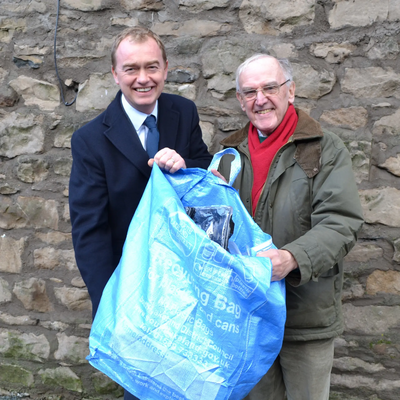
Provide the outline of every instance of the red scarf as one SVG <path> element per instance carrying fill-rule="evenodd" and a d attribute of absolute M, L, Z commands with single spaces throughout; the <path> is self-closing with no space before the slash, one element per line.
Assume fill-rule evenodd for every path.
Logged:
<path fill-rule="evenodd" d="M 260 143 L 258 131 L 251 122 L 250 125 L 248 135 L 249 147 L 253 172 L 252 202 L 253 214 L 254 215 L 258 201 L 268 175 L 269 169 L 273 159 L 278 150 L 285 144 L 286 144 L 294 132 L 297 124 L 298 118 L 293 105 L 291 103 L 280 125 L 261 143 Z"/>

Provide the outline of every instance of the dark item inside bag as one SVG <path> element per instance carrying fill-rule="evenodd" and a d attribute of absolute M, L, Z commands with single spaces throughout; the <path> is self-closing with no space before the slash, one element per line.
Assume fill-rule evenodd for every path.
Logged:
<path fill-rule="evenodd" d="M 199 227 L 204 230 L 210 239 L 218 244 L 226 250 L 228 250 L 228 242 L 234 231 L 234 223 L 232 219 L 232 214 L 233 210 L 231 206 L 213 206 L 191 207 L 184 207 L 187 214 L 195 223 Z"/>

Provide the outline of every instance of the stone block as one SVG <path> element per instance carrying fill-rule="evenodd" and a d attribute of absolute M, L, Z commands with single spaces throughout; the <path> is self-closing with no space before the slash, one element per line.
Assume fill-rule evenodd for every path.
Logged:
<path fill-rule="evenodd" d="M 90 75 L 89 79 L 79 86 L 79 94 L 76 103 L 76 110 L 80 112 L 97 111 L 103 111 L 109 104 L 113 100 L 119 89 L 115 82 L 111 73 L 105 74 L 94 74 Z"/>
<path fill-rule="evenodd" d="M 58 333 L 57 336 L 58 344 L 58 348 L 54 354 L 55 359 L 60 361 L 67 362 L 75 364 L 87 364 L 86 356 L 88 356 L 89 352 L 89 342 L 87 338 L 85 338 L 74 336 L 68 336 L 63 333 Z"/>
<path fill-rule="evenodd" d="M 101 395 L 113 395 L 113 398 L 117 398 L 122 397 L 124 393 L 123 388 L 113 381 L 106 375 L 100 372 L 97 372 L 92 375 L 91 379 L 94 387 L 97 393 Z"/>
<path fill-rule="evenodd" d="M 243 0 L 240 6 L 239 13 L 239 17 L 246 32 L 248 33 L 277 35 L 279 33 L 285 33 L 290 32 L 296 27 L 313 24 L 315 15 L 315 0 L 297 0 L 294 2 L 290 0 L 271 0 L 267 1 L 261 0 Z"/>
<path fill-rule="evenodd" d="M 15 274 L 22 272 L 22 255 L 25 248 L 26 242 L 25 237 L 18 240 L 16 240 L 4 234 L 0 236 L 0 271 Z"/>
<path fill-rule="evenodd" d="M 229 24 L 210 20 L 197 20 L 192 20 L 180 22 L 174 22 L 168 21 L 160 23 L 156 23 L 153 27 L 152 30 L 161 36 L 176 36 L 180 37 L 185 36 L 204 37 L 215 36 L 225 34 L 230 31 L 231 28 Z"/>
<path fill-rule="evenodd" d="M 365 335 L 380 335 L 384 332 L 387 332 L 391 329 L 396 329 L 400 323 L 400 306 L 355 306 L 347 303 L 343 305 L 343 309 L 345 324 L 345 332 L 347 333 Z"/>
<path fill-rule="evenodd" d="M 70 310 L 75 311 L 91 311 L 92 307 L 91 302 L 87 289 L 82 289 L 74 287 L 58 287 L 54 288 L 54 293 L 59 302 Z"/>
<path fill-rule="evenodd" d="M 36 116 L 33 114 L 20 114 L 15 112 L 9 113 L 5 113 L 0 110 L 0 139 L 1 143 L 0 150 L 0 156 L 5 156 L 9 158 L 13 158 L 16 156 L 26 154 L 32 154 L 43 151 L 44 141 L 44 134 L 41 126 L 43 123 L 43 116 Z"/>
<path fill-rule="evenodd" d="M 8 282 L 0 277 L 0 304 L 2 304 L 7 303 L 11 301 L 12 297 L 11 291 L 9 290 L 9 286 Z"/>
<path fill-rule="evenodd" d="M 60 387 L 74 392 L 83 393 L 83 387 L 81 379 L 68 367 L 59 367 L 54 369 L 42 369 L 38 371 L 38 375 L 41 377 L 42 383 L 50 387 L 56 388 Z"/>
<path fill-rule="evenodd" d="M 23 156 L 18 159 L 18 164 L 16 170 L 17 175 L 18 179 L 23 182 L 30 183 L 34 183 L 43 181 L 47 178 L 49 171 L 49 163 L 41 157 Z"/>
<path fill-rule="evenodd" d="M 36 335 L 32 333 L 23 333 L 14 330 L 0 329 L 0 353 L 3 357 L 8 358 L 26 360 L 40 362 L 44 362 L 49 359 L 50 351 L 50 345 L 44 334 Z"/>
<path fill-rule="evenodd" d="M 384 98 L 393 97 L 400 98 L 400 74 L 395 71 L 391 68 L 371 67 L 364 68 L 346 68 L 344 78 L 341 82 L 342 92 L 350 94 L 357 98 Z"/>
<path fill-rule="evenodd" d="M 223 8 L 229 6 L 230 2 L 229 0 L 179 0 L 179 7 L 182 9 L 187 10 L 191 12 L 198 13 L 204 11 L 211 10 L 217 8 Z"/>
<path fill-rule="evenodd" d="M 320 118 L 320 122 L 323 122 L 332 125 L 350 128 L 354 130 L 363 127 L 367 124 L 368 120 L 368 111 L 363 107 L 351 107 L 347 108 L 342 108 L 334 110 L 330 110 L 324 111 Z"/>
<path fill-rule="evenodd" d="M 363 209 L 365 221 L 370 224 L 377 223 L 392 227 L 400 227 L 400 190 L 389 187 L 383 187 L 378 189 L 362 190 L 360 192 L 360 198 Z"/>
<path fill-rule="evenodd" d="M 336 82 L 336 77 L 335 72 L 324 69 L 316 69 L 310 65 L 302 65 L 295 63 L 292 64 L 293 70 L 293 78 L 296 85 L 296 97 L 311 99 L 318 99 L 331 92 Z"/>
<path fill-rule="evenodd" d="M 60 105 L 60 92 L 58 86 L 52 84 L 48 82 L 38 80 L 24 75 L 20 75 L 15 79 L 9 82 L 9 84 L 24 100 L 26 106 L 38 106 L 40 110 L 48 111 L 52 111 Z"/>
<path fill-rule="evenodd" d="M 332 42 L 328 43 L 315 43 L 310 46 L 310 53 L 317 57 L 324 58 L 327 62 L 335 64 L 336 63 L 341 63 L 357 49 L 358 47 L 348 42 L 339 43 Z"/>
<path fill-rule="evenodd" d="M 395 294 L 400 296 L 400 272 L 391 270 L 387 271 L 376 270 L 371 274 L 369 275 L 367 281 L 366 286 L 366 290 L 367 294 L 373 296 L 379 293 L 388 294 Z"/>
<path fill-rule="evenodd" d="M 34 383 L 34 377 L 32 373 L 28 370 L 17 365 L 8 364 L 4 363 L 0 363 L 0 385 L 4 388 L 12 389 L 21 387 L 28 388 L 32 387 Z"/>
<path fill-rule="evenodd" d="M 34 249 L 34 266 L 39 269 L 47 269 L 51 270 L 55 269 L 66 270 L 72 271 L 77 270 L 74 253 L 73 249 L 67 250 L 57 249 L 53 247 L 44 247 L 46 248 Z"/>
<path fill-rule="evenodd" d="M 46 282 L 42 279 L 35 278 L 31 278 L 26 280 L 16 283 L 13 290 L 14 293 L 21 302 L 26 310 L 31 310 L 40 312 L 44 313 L 48 312 L 53 311 L 54 308 L 49 299 L 46 290 Z"/>

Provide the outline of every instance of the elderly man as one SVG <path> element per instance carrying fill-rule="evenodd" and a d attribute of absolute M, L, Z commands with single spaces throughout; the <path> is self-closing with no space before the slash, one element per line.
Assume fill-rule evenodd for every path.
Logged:
<path fill-rule="evenodd" d="M 234 184 L 245 206 L 256 222 L 263 230 L 271 235 L 278 249 L 261 252 L 258 256 L 271 258 L 273 267 L 272 280 L 286 279 L 287 318 L 283 346 L 277 359 L 268 372 L 246 398 L 252 400 L 284 400 L 286 392 L 287 400 L 328 400 L 334 349 L 333 339 L 343 332 L 343 320 L 341 308 L 341 294 L 343 278 L 343 258 L 355 244 L 357 234 L 363 223 L 363 217 L 349 154 L 343 143 L 336 135 L 321 128 L 320 124 L 303 111 L 294 108 L 295 88 L 290 65 L 287 60 L 279 60 L 271 56 L 258 54 L 245 61 L 236 71 L 237 99 L 250 120 L 246 126 L 220 142 L 225 147 L 233 147 L 240 153 L 242 169 Z M 229 178 L 230 162 L 229 156 L 224 156 L 220 166 L 220 172 L 225 178 Z"/>
<path fill-rule="evenodd" d="M 198 114 L 194 103 L 182 97 L 163 93 L 164 83 L 167 76 L 168 66 L 164 45 L 156 34 L 145 28 L 136 27 L 126 29 L 116 37 L 111 51 L 112 71 L 116 84 L 122 89 L 104 112 L 74 133 L 71 144 L 73 159 L 69 193 L 72 234 L 77 264 L 88 289 L 93 305 L 93 317 L 96 312 L 104 288 L 118 264 L 129 225 L 142 196 L 151 172 L 151 167 L 155 161 L 163 169 L 173 173 L 181 168 L 192 167 L 207 168 L 212 158 L 202 138 Z M 136 399 L 136 397 L 126 392 L 125 399 Z"/>

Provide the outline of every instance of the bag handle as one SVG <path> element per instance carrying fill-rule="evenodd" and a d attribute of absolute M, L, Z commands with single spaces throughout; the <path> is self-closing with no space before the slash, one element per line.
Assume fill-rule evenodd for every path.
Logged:
<path fill-rule="evenodd" d="M 232 148 L 227 148 L 220 151 L 214 155 L 212 160 L 208 168 L 208 171 L 211 171 L 211 169 L 218 169 L 220 163 L 220 159 L 226 154 L 231 154 L 235 157 L 231 164 L 231 167 L 229 184 L 231 187 L 241 169 L 241 166 L 240 155 L 237 150 L 236 150 Z"/>

